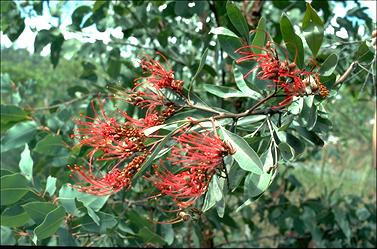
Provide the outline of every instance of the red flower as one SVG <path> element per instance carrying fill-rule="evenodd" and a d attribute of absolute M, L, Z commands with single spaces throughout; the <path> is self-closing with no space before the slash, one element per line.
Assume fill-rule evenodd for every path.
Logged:
<path fill-rule="evenodd" d="M 169 88 L 181 94 L 183 87 L 183 81 L 174 79 L 174 71 L 166 69 L 160 62 L 154 60 L 147 56 L 141 60 L 141 68 L 143 69 L 144 73 L 148 75 L 146 79 L 149 84 L 158 90 L 164 88 Z M 142 84 L 142 82 L 138 82 L 140 78 L 136 80 L 138 86 Z M 163 57 L 166 62 L 167 60 L 161 53 L 157 53 Z"/>
<path fill-rule="evenodd" d="M 99 196 L 113 194 L 125 188 L 128 189 L 131 187 L 131 180 L 134 174 L 139 171 L 141 165 L 145 160 L 147 155 L 146 153 L 135 157 L 132 159 L 130 163 L 122 170 L 113 167 L 113 169 L 101 177 L 95 177 L 92 172 L 91 167 L 88 170 L 75 164 L 73 168 L 68 166 L 72 173 L 79 177 L 78 178 L 82 183 L 71 186 L 82 192 L 90 194 Z M 84 185 L 85 183 L 90 185 Z"/>
<path fill-rule="evenodd" d="M 76 121 L 77 126 L 78 124 L 77 134 L 71 136 L 76 137 L 81 140 L 80 145 L 87 145 L 93 148 L 88 154 L 90 158 L 90 164 L 92 164 L 94 155 L 99 151 L 103 153 L 96 160 L 110 160 L 121 159 L 119 163 L 133 154 L 133 153 L 145 151 L 145 147 L 143 144 L 145 137 L 141 129 L 133 127 L 128 123 L 120 123 L 114 118 L 109 117 L 105 114 L 102 103 L 100 106 L 100 115 L 95 111 L 94 104 L 92 101 L 92 106 L 95 116 L 94 118 L 86 116 L 90 121 Z"/>
<path fill-rule="evenodd" d="M 188 133 L 184 133 L 175 139 L 180 143 L 178 145 L 173 147 L 171 156 L 168 160 L 174 165 L 179 165 L 186 168 L 193 169 L 205 169 L 214 170 L 223 164 L 223 158 L 224 156 L 233 152 L 231 148 L 225 143 L 216 135 L 212 132 L 208 131 L 201 133 L 195 131 L 191 131 Z"/>
<path fill-rule="evenodd" d="M 178 206 L 182 208 L 192 205 L 196 199 L 206 192 L 212 177 L 223 164 L 223 157 L 228 154 L 235 153 L 230 147 L 214 134 L 208 131 L 200 133 L 191 130 L 190 134 L 185 132 L 175 139 L 180 143 L 172 149 L 172 155 L 168 159 L 174 167 L 181 166 L 184 170 L 175 174 L 171 173 L 163 164 L 159 167 L 154 165 L 155 175 L 149 178 L 154 184 L 164 195 L 172 197 Z"/>
<path fill-rule="evenodd" d="M 279 106 L 284 106 L 292 102 L 294 96 L 301 96 L 306 94 L 306 82 L 314 72 L 298 69 L 295 63 L 289 63 L 286 58 L 284 61 L 279 59 L 275 48 L 271 46 L 271 43 L 267 34 L 268 40 L 264 48 L 251 45 L 242 47 L 236 50 L 237 53 L 244 55 L 244 56 L 236 60 L 236 63 L 240 63 L 246 61 L 256 61 L 257 65 L 244 75 L 244 78 L 248 77 L 253 71 L 259 68 L 259 72 L 257 73 L 257 77 L 262 80 L 272 80 L 274 83 L 274 87 L 280 87 L 286 95 L 285 99 L 279 103 Z M 253 52 L 257 49 L 262 51 L 259 53 Z"/>
<path fill-rule="evenodd" d="M 162 163 L 158 166 L 154 164 L 154 175 L 147 179 L 152 181 L 153 183 L 161 192 L 164 195 L 172 197 L 176 203 L 178 207 L 183 208 L 190 206 L 203 194 L 207 191 L 208 185 L 215 171 L 210 172 L 207 170 L 196 169 L 186 170 L 182 172 L 175 174 L 171 173 Z"/>

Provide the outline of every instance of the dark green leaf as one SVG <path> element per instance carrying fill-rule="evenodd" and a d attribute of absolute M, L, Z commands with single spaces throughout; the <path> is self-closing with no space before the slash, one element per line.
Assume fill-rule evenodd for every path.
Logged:
<path fill-rule="evenodd" d="M 307 3 L 306 6 L 307 7 L 304 18 L 302 24 L 302 30 L 304 34 L 306 42 L 311 50 L 314 57 L 316 56 L 319 50 L 323 40 L 324 34 L 324 26 L 323 22 L 309 3 Z"/>
<path fill-rule="evenodd" d="M 4 136 L 1 141 L 2 146 L 1 147 L 1 152 L 5 152 L 11 149 L 17 148 L 27 143 L 32 139 L 33 139 L 35 134 L 37 131 L 37 124 L 33 121 L 24 121 L 26 122 L 21 122 L 16 124 L 6 131 L 5 135 Z"/>
<path fill-rule="evenodd" d="M 114 215 L 105 213 L 103 212 L 97 212 L 100 222 L 99 220 L 99 225 L 96 224 L 93 220 L 93 219 L 88 216 L 84 216 L 81 220 L 80 223 L 85 230 L 89 232 L 97 233 L 102 234 L 100 233 L 105 233 L 107 229 L 110 229 L 114 227 L 117 223 L 116 219 L 115 219 Z"/>
<path fill-rule="evenodd" d="M 30 202 L 23 205 L 22 206 L 28 215 L 33 219 L 36 224 L 38 224 L 42 223 L 48 213 L 57 208 L 56 207 L 54 204 L 53 204 L 49 202 Z"/>
<path fill-rule="evenodd" d="M 334 71 L 337 65 L 338 61 L 338 57 L 336 54 L 332 54 L 328 56 L 322 65 L 320 69 L 320 75 L 323 76 L 330 76 Z"/>
<path fill-rule="evenodd" d="M 285 160 L 291 160 L 294 156 L 294 151 L 292 147 L 291 149 L 291 146 L 284 142 L 281 142 L 278 146 L 280 152 L 282 156 Z"/>
<path fill-rule="evenodd" d="M 375 51 L 373 48 L 373 47 L 367 45 L 366 42 L 363 42 L 359 47 L 357 53 L 356 52 L 357 59 L 359 62 L 363 62 L 368 63 L 372 61 L 374 57 Z"/>
<path fill-rule="evenodd" d="M 304 51 L 303 44 L 301 38 L 297 35 L 296 35 L 294 31 L 293 26 L 288 18 L 284 13 L 281 18 L 280 25 L 281 32 L 287 48 L 289 53 L 289 57 L 291 61 L 295 61 L 297 65 L 300 69 L 304 67 Z"/>
<path fill-rule="evenodd" d="M 55 155 L 63 149 L 65 149 L 65 146 L 64 148 L 62 137 L 57 135 L 51 135 L 48 135 L 38 142 L 34 150 L 36 152 L 46 155 L 51 155 L 51 156 Z"/>
<path fill-rule="evenodd" d="M 92 11 L 91 7 L 87 6 L 83 5 L 85 6 L 81 6 L 75 9 L 71 16 L 72 22 L 72 26 L 74 29 L 75 30 L 80 31 L 81 29 L 81 25 L 84 17 L 88 14 L 92 12 Z"/>
<path fill-rule="evenodd" d="M 150 243 L 158 245 L 165 245 L 166 243 L 164 239 L 160 236 L 152 231 L 147 227 L 143 227 L 142 230 L 141 228 L 137 234 L 138 238 L 139 236 L 143 241 L 145 243 Z"/>
<path fill-rule="evenodd" d="M 50 56 L 50 60 L 54 68 L 56 67 L 58 63 L 60 58 L 60 54 L 63 43 L 65 40 L 63 35 L 62 34 L 58 34 L 60 35 L 55 36 L 52 41 L 51 44 Z"/>
<path fill-rule="evenodd" d="M 28 183 L 25 177 L 18 173 L 14 173 L 16 174 L 6 175 L 1 177 L 1 205 L 9 205 L 14 203 L 21 199 L 29 190 Z"/>
<path fill-rule="evenodd" d="M 119 76 L 121 67 L 120 54 L 120 52 L 119 48 L 115 48 L 110 52 L 109 57 L 107 72 L 111 78 L 116 78 Z"/>
<path fill-rule="evenodd" d="M 28 115 L 27 114 L 24 110 L 19 107 L 12 105 L 1 105 L 1 109 L 0 113 L 1 117 L 1 122 L 2 124 L 6 124 L 10 122 L 19 122 L 28 119 Z"/>
<path fill-rule="evenodd" d="M 266 38 L 265 23 L 265 18 L 263 17 L 261 17 L 258 23 L 258 25 L 255 31 L 255 36 L 252 42 L 252 45 L 255 47 L 252 47 L 253 52 L 258 54 L 262 52 L 262 50 L 257 47 L 264 47 L 264 46 L 266 42 Z"/>
<path fill-rule="evenodd" d="M 12 227 L 17 227 L 21 226 L 25 224 L 29 221 L 30 217 L 29 216 L 23 209 L 18 206 L 14 206 L 4 210 L 1 215 L 1 225 Z"/>
<path fill-rule="evenodd" d="M 246 20 L 237 6 L 228 1 L 226 5 L 226 8 L 227 14 L 231 22 L 236 29 L 239 33 L 241 35 L 242 35 L 245 40 L 248 41 L 249 37 L 249 28 Z"/>
<path fill-rule="evenodd" d="M 205 90 L 212 94 L 222 98 L 241 97 L 247 97 L 249 96 L 242 92 L 232 88 L 223 86 L 219 86 L 208 84 L 201 84 Z"/>
<path fill-rule="evenodd" d="M 43 239 L 47 238 L 53 235 L 59 228 L 62 223 L 63 223 L 65 215 L 65 211 L 63 207 L 60 206 L 55 209 L 47 214 L 47 215 L 42 223 L 34 229 L 34 233 L 39 241 Z"/>

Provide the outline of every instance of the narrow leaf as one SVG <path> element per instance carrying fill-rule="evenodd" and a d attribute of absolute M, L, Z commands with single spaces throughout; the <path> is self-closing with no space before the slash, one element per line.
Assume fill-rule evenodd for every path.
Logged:
<path fill-rule="evenodd" d="M 239 8 L 234 4 L 228 1 L 226 5 L 226 8 L 227 14 L 231 22 L 236 29 L 239 33 L 239 34 L 243 36 L 243 37 L 247 42 L 249 39 L 249 35 L 248 37 L 249 32 L 249 28 L 246 20 Z"/>

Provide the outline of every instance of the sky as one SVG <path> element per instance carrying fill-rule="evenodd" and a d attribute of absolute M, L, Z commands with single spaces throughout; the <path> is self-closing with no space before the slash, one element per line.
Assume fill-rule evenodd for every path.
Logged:
<path fill-rule="evenodd" d="M 94 42 L 97 40 L 102 40 L 106 44 L 111 41 L 110 35 L 121 39 L 123 36 L 121 26 L 114 29 L 108 29 L 104 32 L 99 32 L 94 25 L 83 29 L 83 34 L 71 32 L 67 28 L 71 23 L 71 14 L 79 5 L 92 5 L 94 1 L 69 1 L 63 11 L 61 30 L 66 40 L 69 39 L 75 38 L 84 42 Z M 14 45 L 15 48 L 25 48 L 31 53 L 33 53 L 34 47 L 34 42 L 36 34 L 32 29 L 41 30 L 50 28 L 52 24 L 57 26 L 57 19 L 52 17 L 47 7 L 47 3 L 44 1 L 43 15 L 29 18 L 30 17 L 25 17 L 25 24 L 26 28 L 17 40 Z M 345 8 L 341 3 L 337 3 L 335 15 L 331 22 L 332 24 L 336 26 L 336 18 L 345 14 L 350 9 L 356 5 L 352 2 L 350 0 Z M 376 1 L 372 0 L 365 0 L 360 1 L 361 5 L 368 7 L 367 12 L 375 23 L 376 21 Z M 1 42 L 1 46 L 10 47 L 12 44 L 8 37 L 1 32 L 0 36 Z M 338 37 L 347 37 L 347 33 L 345 29 L 337 32 Z M 48 55 L 50 50 L 49 45 L 42 50 L 41 55 Z M 130 37 L 128 41 L 131 43 L 137 44 L 137 40 Z M 55 4 L 58 2 L 50 1 L 50 6 Z M 331 26 L 328 31 L 331 31 Z"/>

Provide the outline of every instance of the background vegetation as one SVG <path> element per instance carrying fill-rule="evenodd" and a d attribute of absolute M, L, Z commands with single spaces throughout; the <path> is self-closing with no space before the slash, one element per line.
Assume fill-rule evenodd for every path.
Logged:
<path fill-rule="evenodd" d="M 1 245 L 90 246 L 183 247 L 376 247 L 376 170 L 372 139 L 372 127 L 375 122 L 376 58 L 371 36 L 376 27 L 376 19 L 369 14 L 369 10 L 357 1 L 312 1 L 312 5 L 324 22 L 325 32 L 323 43 L 316 58 L 321 65 L 332 52 L 339 58 L 333 75 L 342 75 L 354 60 L 358 63 L 339 89 L 333 88 L 326 104 L 329 122 L 320 135 L 323 146 L 306 141 L 305 151 L 293 159 L 282 162 L 278 175 L 268 190 L 258 199 L 238 210 L 244 200 L 243 184 L 227 196 L 225 214 L 220 219 L 214 207 L 197 218 L 184 223 L 163 225 L 148 222 L 154 206 L 154 201 L 139 201 L 145 192 L 143 182 L 137 183 L 129 192 L 121 192 L 114 196 L 100 198 L 72 192 L 65 184 L 71 181 L 66 165 L 78 162 L 84 155 L 69 136 L 74 130 L 74 120 L 82 113 L 90 115 L 90 102 L 98 93 L 107 94 L 118 88 L 130 89 L 134 79 L 142 74 L 137 59 L 146 54 L 153 56 L 159 50 L 168 57 L 177 78 L 190 82 L 198 67 L 205 49 L 209 48 L 207 58 L 194 86 L 195 92 L 213 106 L 240 110 L 249 104 L 246 99 L 238 97 L 224 98 L 223 93 L 208 91 L 207 84 L 231 88 L 236 84 L 232 71 L 232 59 L 211 29 L 222 26 L 239 33 L 230 20 L 225 1 L 161 1 L 90 1 L 86 2 L 56 1 L 1 1 L 1 31 L 13 45 L 7 48 L 1 44 Z M 261 17 L 265 18 L 265 28 L 277 44 L 283 44 L 283 36 L 280 27 L 281 15 L 286 14 L 300 37 L 305 35 L 300 29 L 303 17 L 307 9 L 304 1 L 252 1 L 234 2 L 246 19 L 250 30 L 256 28 Z M 25 41 L 34 44 L 34 53 L 16 47 L 24 29 L 32 29 L 36 34 L 35 41 Z M 26 20 L 46 15 L 51 19 L 50 28 L 29 27 Z M 341 6 L 349 10 L 334 18 Z M 138 116 L 138 112 L 127 106 L 127 112 Z M 306 43 L 305 58 L 312 56 Z"/>

